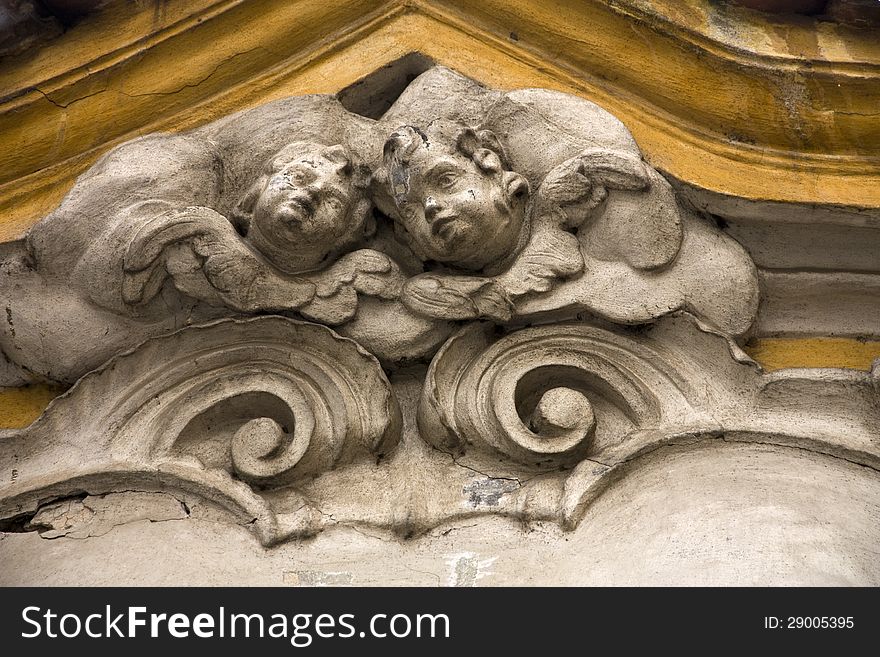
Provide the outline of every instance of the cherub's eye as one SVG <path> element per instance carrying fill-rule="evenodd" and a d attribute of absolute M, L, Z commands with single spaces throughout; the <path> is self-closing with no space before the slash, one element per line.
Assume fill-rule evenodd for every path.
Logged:
<path fill-rule="evenodd" d="M 339 211 L 342 207 L 342 203 L 339 199 L 332 197 L 326 198 L 326 203 L 329 208 L 334 211 Z"/>
<path fill-rule="evenodd" d="M 303 171 L 297 170 L 289 170 L 282 173 L 281 176 L 285 183 L 290 186 L 304 186 L 308 182 Z"/>
<path fill-rule="evenodd" d="M 453 186 L 457 181 L 457 176 L 452 172 L 447 172 L 438 176 L 437 181 L 438 185 L 442 188 L 448 188 Z"/>

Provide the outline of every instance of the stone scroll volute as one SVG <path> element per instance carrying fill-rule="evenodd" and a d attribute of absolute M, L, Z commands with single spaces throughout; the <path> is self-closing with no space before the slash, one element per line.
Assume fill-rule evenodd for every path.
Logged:
<path fill-rule="evenodd" d="M 3 263 L 0 289 L 7 313 L 0 344 L 18 378 L 72 385 L 34 424 L 0 439 L 0 468 L 17 474 L 0 487 L 0 516 L 36 521 L 42 510 L 72 496 L 126 490 L 175 491 L 252 530 L 265 546 L 341 524 L 370 526 L 408 537 L 465 517 L 494 514 L 577 527 L 590 503 L 643 456 L 668 444 L 737 439 L 803 446 L 865 464 L 877 464 L 877 378 L 818 375 L 794 380 L 765 375 L 740 349 L 755 320 L 760 294 L 755 264 L 740 244 L 680 202 L 665 178 L 645 160 L 624 124 L 589 101 L 547 90 L 494 91 L 438 66 L 414 80 L 379 120 L 360 116 L 327 95 L 290 98 L 240 113 L 181 135 L 151 135 L 123 145 L 103 157 Z M 870 415 L 839 440 L 827 429 L 849 412 L 860 417 Z M 847 408 L 831 410 L 820 401 L 831 397 Z M 791 420 L 792 403 L 804 409 L 797 422 Z"/>

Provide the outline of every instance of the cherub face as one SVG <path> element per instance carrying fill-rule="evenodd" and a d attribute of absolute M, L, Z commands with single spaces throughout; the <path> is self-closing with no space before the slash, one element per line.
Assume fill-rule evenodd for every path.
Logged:
<path fill-rule="evenodd" d="M 454 149 L 432 146 L 429 140 L 412 151 L 403 167 L 404 185 L 393 174 L 390 181 L 400 215 L 399 219 L 409 234 L 415 249 L 422 257 L 470 270 L 480 270 L 511 255 L 519 244 L 523 227 L 528 184 L 519 174 L 503 170 L 500 160 L 495 153 L 485 148 L 479 149 L 470 157 Z"/>
<path fill-rule="evenodd" d="M 342 147 L 315 147 L 310 150 L 289 156 L 283 151 L 272 164 L 272 171 L 267 177 L 253 210 L 253 224 L 267 239 L 298 244 L 303 247 L 323 245 L 332 247 L 339 237 L 352 227 L 347 225 L 349 213 L 361 195 L 353 187 L 351 165 Z"/>

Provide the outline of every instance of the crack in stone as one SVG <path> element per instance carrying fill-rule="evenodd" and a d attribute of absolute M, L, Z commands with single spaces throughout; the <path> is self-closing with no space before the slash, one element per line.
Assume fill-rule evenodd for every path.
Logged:
<path fill-rule="evenodd" d="M 852 111 L 834 110 L 830 110 L 831 113 L 849 116 L 875 117 L 880 116 L 880 112 L 860 112 Z"/>
<path fill-rule="evenodd" d="M 583 459 L 603 465 L 611 469 L 640 459 L 662 449 L 673 447 L 686 447 L 719 440 L 728 444 L 763 445 L 781 448 L 798 450 L 812 454 L 833 458 L 880 473 L 880 469 L 868 464 L 853 460 L 831 452 L 814 449 L 804 446 L 757 439 L 742 439 L 732 438 L 723 432 L 718 432 L 712 434 L 694 438 L 673 440 L 659 444 L 609 465 L 590 459 Z"/>
<path fill-rule="evenodd" d="M 485 477 L 490 480 L 510 481 L 515 482 L 517 486 L 521 488 L 524 484 L 537 476 L 535 475 L 524 480 L 514 477 L 494 476 L 475 468 L 459 462 L 455 455 L 452 453 L 439 448 L 433 445 L 429 445 L 433 450 L 450 457 L 454 465 L 465 469 Z"/>
<path fill-rule="evenodd" d="M 734 444 L 757 444 L 783 448 L 794 449 L 817 455 L 833 458 L 865 468 L 875 472 L 880 473 L 880 469 L 869 464 L 853 460 L 840 455 L 799 445 L 779 443 L 771 441 L 757 440 L 750 440 L 730 438 L 722 434 L 719 438 L 724 442 Z"/>
<path fill-rule="evenodd" d="M 181 497 L 169 491 L 123 489 L 97 494 L 83 493 L 61 497 L 43 502 L 33 513 L 20 516 L 15 519 L 14 525 L 8 520 L 5 524 L 3 533 L 25 533 L 36 532 L 44 539 L 70 538 L 80 540 L 104 536 L 117 527 L 136 521 L 146 520 L 151 523 L 186 520 L 192 517 L 192 509 Z M 186 517 L 178 518 L 152 518 L 148 517 L 116 521 L 111 517 L 105 532 L 78 536 L 71 533 L 60 533 L 56 535 L 45 535 L 56 527 L 54 520 L 58 520 L 66 530 L 87 526 L 90 521 L 76 522 L 78 515 L 73 513 L 73 524 L 69 527 L 71 509 L 69 505 L 78 502 L 95 517 L 102 511 L 87 502 L 88 498 L 102 499 L 110 495 L 122 495 L 127 494 L 145 494 L 166 496 L 178 502 Z M 594 463 L 609 470 L 634 461 L 666 448 L 691 446 L 718 441 L 728 444 L 761 445 L 785 449 L 795 449 L 807 453 L 836 459 L 880 473 L 880 468 L 829 452 L 800 445 L 788 444 L 770 440 L 734 438 L 722 432 L 690 438 L 681 438 L 662 443 L 611 464 L 587 457 L 581 461 Z M 310 502 L 306 504 L 314 509 L 329 522 L 325 528 L 337 527 L 349 529 L 365 537 L 388 543 L 399 543 L 402 537 L 395 530 L 355 521 L 342 521 Z M 491 481 L 510 481 L 522 488 L 524 481 L 516 477 L 492 476 L 476 468 L 460 463 L 453 453 L 431 446 L 435 450 L 451 458 L 453 464 L 482 476 Z M 32 524 L 35 518 L 44 510 L 53 505 L 59 505 L 68 502 L 68 508 L 64 510 L 59 509 L 51 524 Z M 389 536 L 383 536 L 364 531 L 363 526 L 388 530 Z M 230 523 L 245 526 L 253 525 L 258 519 L 254 518 L 249 521 L 234 521 Z M 422 527 L 420 531 L 409 531 L 420 534 L 437 527 L 436 523 L 431 527 Z M 443 532 L 444 536 L 466 527 L 452 527 Z M 200 519 L 223 524 L 226 522 L 205 517 Z M 443 521 L 455 520 L 455 514 Z"/>
<path fill-rule="evenodd" d="M 612 465 L 598 460 L 593 458 L 588 458 L 584 457 L 578 464 L 579 465 L 584 462 L 589 462 L 609 469 L 615 466 L 615 465 L 619 465 L 619 462 Z"/>
<path fill-rule="evenodd" d="M 355 521 L 341 521 L 335 518 L 333 514 L 324 511 L 312 503 L 310 507 L 315 510 L 322 516 L 328 519 L 331 524 L 324 528 L 342 528 L 349 529 L 365 537 L 388 543 L 397 542 L 393 537 L 393 530 L 387 530 L 392 536 L 388 537 L 367 533 L 361 527 L 371 527 L 370 523 L 363 523 Z"/>
<path fill-rule="evenodd" d="M 216 74 L 223 66 L 239 57 L 246 55 L 259 50 L 271 53 L 271 51 L 262 46 L 258 46 L 247 50 L 236 53 L 224 59 L 219 63 L 205 76 L 196 82 L 186 84 L 174 90 L 165 92 L 158 92 L 138 93 L 130 94 L 121 90 L 114 90 L 123 95 L 130 98 L 138 98 L 152 96 L 169 96 L 177 94 L 185 89 L 198 87 Z"/>
<path fill-rule="evenodd" d="M 122 90 L 107 86 L 88 94 L 73 99 L 65 103 L 61 103 L 55 100 L 46 92 L 36 86 L 32 88 L 52 104 L 61 109 L 68 109 L 71 105 L 106 92 L 112 91 L 129 98 L 137 98 L 153 96 L 169 96 L 177 94 L 185 89 L 198 87 L 215 75 L 224 65 L 240 57 L 251 53 L 260 50 L 274 54 L 272 51 L 262 46 L 258 46 L 247 50 L 235 53 L 225 58 L 219 63 L 205 76 L 195 82 L 186 84 L 174 90 L 163 92 L 129 93 Z"/>
<path fill-rule="evenodd" d="M 61 109 L 67 109 L 73 104 L 108 91 L 108 87 L 105 87 L 96 91 L 73 99 L 65 103 L 60 103 L 54 100 L 49 94 L 38 87 L 33 87 L 33 89 L 39 93 L 52 104 Z"/>
<path fill-rule="evenodd" d="M 104 536 L 117 527 L 145 520 L 151 523 L 156 523 L 187 520 L 192 517 L 192 509 L 184 500 L 171 491 L 153 490 L 123 489 L 107 491 L 99 494 L 82 493 L 63 496 L 41 502 L 35 511 L 3 521 L 4 527 L 0 533 L 28 533 L 37 532 L 44 540 L 54 540 L 60 538 L 68 538 L 82 540 Z M 103 499 L 110 495 L 126 495 L 129 494 L 142 494 L 164 496 L 178 503 L 186 516 L 178 518 L 153 518 L 149 517 L 133 518 L 122 517 L 118 522 L 103 516 L 100 520 L 110 525 L 101 533 L 78 536 L 68 533 L 60 533 L 56 535 L 46 535 L 49 531 L 58 530 L 54 525 L 42 523 L 36 524 L 32 523 L 41 512 L 53 505 L 60 505 L 68 501 L 68 508 L 55 516 L 53 520 L 63 520 L 64 529 L 74 530 L 78 527 L 84 527 L 103 511 L 87 503 L 87 498 Z M 91 512 L 92 517 L 80 523 L 74 523 L 67 527 L 71 517 L 69 504 L 79 502 L 83 508 Z M 227 522 L 202 516 L 199 520 L 221 524 L 233 524 L 243 526 L 253 525 L 258 519 L 254 518 L 246 522 L 234 520 Z"/>

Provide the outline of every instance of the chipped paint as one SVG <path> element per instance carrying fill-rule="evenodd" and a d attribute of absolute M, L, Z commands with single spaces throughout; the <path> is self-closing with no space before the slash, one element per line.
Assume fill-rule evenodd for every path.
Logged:
<path fill-rule="evenodd" d="M 353 576 L 351 572 L 339 571 L 299 570 L 301 571 L 288 571 L 283 574 L 283 583 L 290 586 L 309 587 L 330 587 L 353 586 Z"/>
<path fill-rule="evenodd" d="M 477 475 L 463 487 L 462 491 L 465 505 L 472 508 L 491 507 L 497 507 L 502 496 L 520 489 L 519 483 L 513 479 L 501 478 L 489 478 Z"/>
<path fill-rule="evenodd" d="M 497 557 L 480 558 L 475 552 L 465 552 L 446 556 L 445 560 L 449 571 L 447 583 L 448 587 L 475 587 L 479 580 L 494 574 L 490 569 L 497 559 Z"/>

